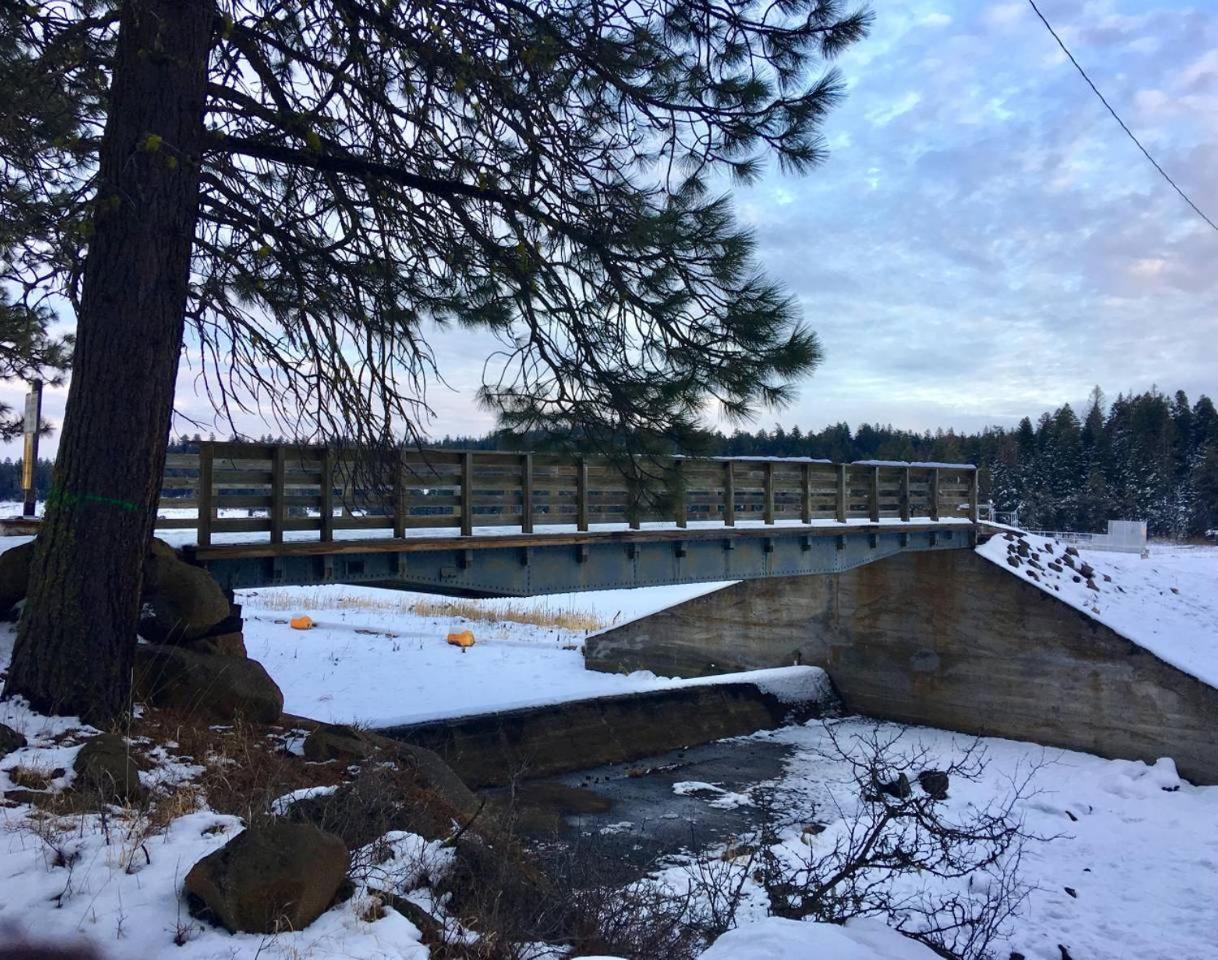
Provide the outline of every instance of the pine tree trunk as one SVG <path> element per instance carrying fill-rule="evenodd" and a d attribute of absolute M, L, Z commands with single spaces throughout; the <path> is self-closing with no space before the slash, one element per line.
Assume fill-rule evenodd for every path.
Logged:
<path fill-rule="evenodd" d="M 110 108 L 100 150 L 98 190 L 85 272 L 72 377 L 51 492 L 31 567 L 28 601 L 20 626 L 4 695 L 23 695 L 38 710 L 77 715 L 96 724 L 107 724 L 128 709 L 142 565 L 154 524 L 182 340 L 192 244 L 197 216 L 207 61 L 214 16 L 212 0 L 124 0 L 112 79 Z"/>

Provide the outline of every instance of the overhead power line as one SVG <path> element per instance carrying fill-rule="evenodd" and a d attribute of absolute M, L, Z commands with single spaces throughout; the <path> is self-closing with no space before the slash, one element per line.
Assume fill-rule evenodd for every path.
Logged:
<path fill-rule="evenodd" d="M 1111 115 L 1141 152 L 1163 178 L 1200 218 L 1214 230 L 1218 232 L 1218 225 L 1197 206 L 1193 201 L 1177 184 L 1147 150 L 1118 114 L 1078 62 L 1040 10 L 1034 0 L 1028 0 L 1031 7 L 1078 72 Z"/>

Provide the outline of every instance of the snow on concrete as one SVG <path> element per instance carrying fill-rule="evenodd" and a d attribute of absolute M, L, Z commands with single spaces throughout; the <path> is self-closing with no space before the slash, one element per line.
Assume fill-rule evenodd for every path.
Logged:
<path fill-rule="evenodd" d="M 1172 665 L 1209 684 L 1218 688 L 1218 547 L 1152 544 L 1149 557 L 1092 551 L 1077 547 L 1078 556 L 1066 555 L 1067 544 L 1039 536 L 1008 531 L 996 535 L 976 549 L 981 556 L 1092 617 Z M 1018 546 L 1021 541 L 1027 544 L 1029 557 L 1019 557 Z"/>
<path fill-rule="evenodd" d="M 753 682 L 785 703 L 819 701 L 832 693 L 826 675 L 815 667 L 794 667 L 692 680 L 661 678 L 643 670 L 626 676 L 585 670 L 582 652 L 583 632 L 504 619 L 494 622 L 416 613 L 410 608 L 419 603 L 436 603 L 436 597 L 359 587 L 329 586 L 318 588 L 279 588 L 241 592 L 248 655 L 263 664 L 285 694 L 285 711 L 325 721 L 388 726 L 595 697 L 734 681 Z M 604 620 L 677 602 L 705 589 L 703 585 L 583 594 L 573 597 L 469 601 L 484 610 L 525 617 L 534 612 L 543 620 L 556 613 L 574 613 Z M 471 629 L 477 642 L 463 651 L 444 642 L 448 632 Z M 309 631 L 292 630 L 287 622 L 294 613 L 307 611 L 317 625 Z M 648 594 L 644 597 L 614 597 L 609 594 Z"/>

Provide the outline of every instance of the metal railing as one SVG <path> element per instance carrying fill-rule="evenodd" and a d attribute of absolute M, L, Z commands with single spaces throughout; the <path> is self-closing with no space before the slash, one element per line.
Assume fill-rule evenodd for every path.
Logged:
<path fill-rule="evenodd" d="M 976 469 L 969 465 L 875 463 L 836 464 L 808 459 L 725 458 L 721 459 L 655 458 L 630 466 L 603 458 L 489 451 L 406 451 L 372 465 L 330 448 L 205 441 L 197 453 L 168 456 L 157 528 L 194 528 L 200 545 L 209 544 L 216 533 L 268 533 L 271 542 L 282 542 L 287 531 L 317 531 L 321 541 L 333 540 L 340 530 L 381 530 L 400 538 L 409 529 L 455 529 L 460 535 L 471 536 L 477 526 L 513 526 L 529 534 L 539 525 L 563 525 L 582 531 L 599 524 L 624 524 L 633 529 L 655 522 L 683 527 L 694 521 L 729 525 L 751 521 L 767 524 L 928 519 L 977 519 Z"/>

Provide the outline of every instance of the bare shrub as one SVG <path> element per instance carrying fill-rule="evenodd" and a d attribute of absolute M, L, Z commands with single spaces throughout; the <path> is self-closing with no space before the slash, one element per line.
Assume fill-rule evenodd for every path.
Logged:
<path fill-rule="evenodd" d="M 767 813 L 756 877 L 766 889 L 774 915 L 839 923 L 859 916 L 878 916 L 903 933 L 926 944 L 941 956 L 961 960 L 982 960 L 1024 903 L 1032 888 L 1019 880 L 1019 865 L 1027 841 L 1051 839 L 1029 834 L 1015 808 L 1033 793 L 1029 786 L 1035 766 L 1011 783 L 1005 795 L 981 806 L 969 806 L 963 816 L 920 785 L 918 775 L 932 769 L 954 783 L 979 780 L 988 765 L 984 747 L 976 741 L 945 765 L 939 765 L 923 747 L 902 748 L 902 732 L 879 726 L 844 737 L 830 724 L 827 758 L 850 766 L 856 811 L 837 806 L 834 825 L 822 834 L 805 835 L 806 851 L 794 859 L 779 845 L 773 794 L 757 798 Z"/>

